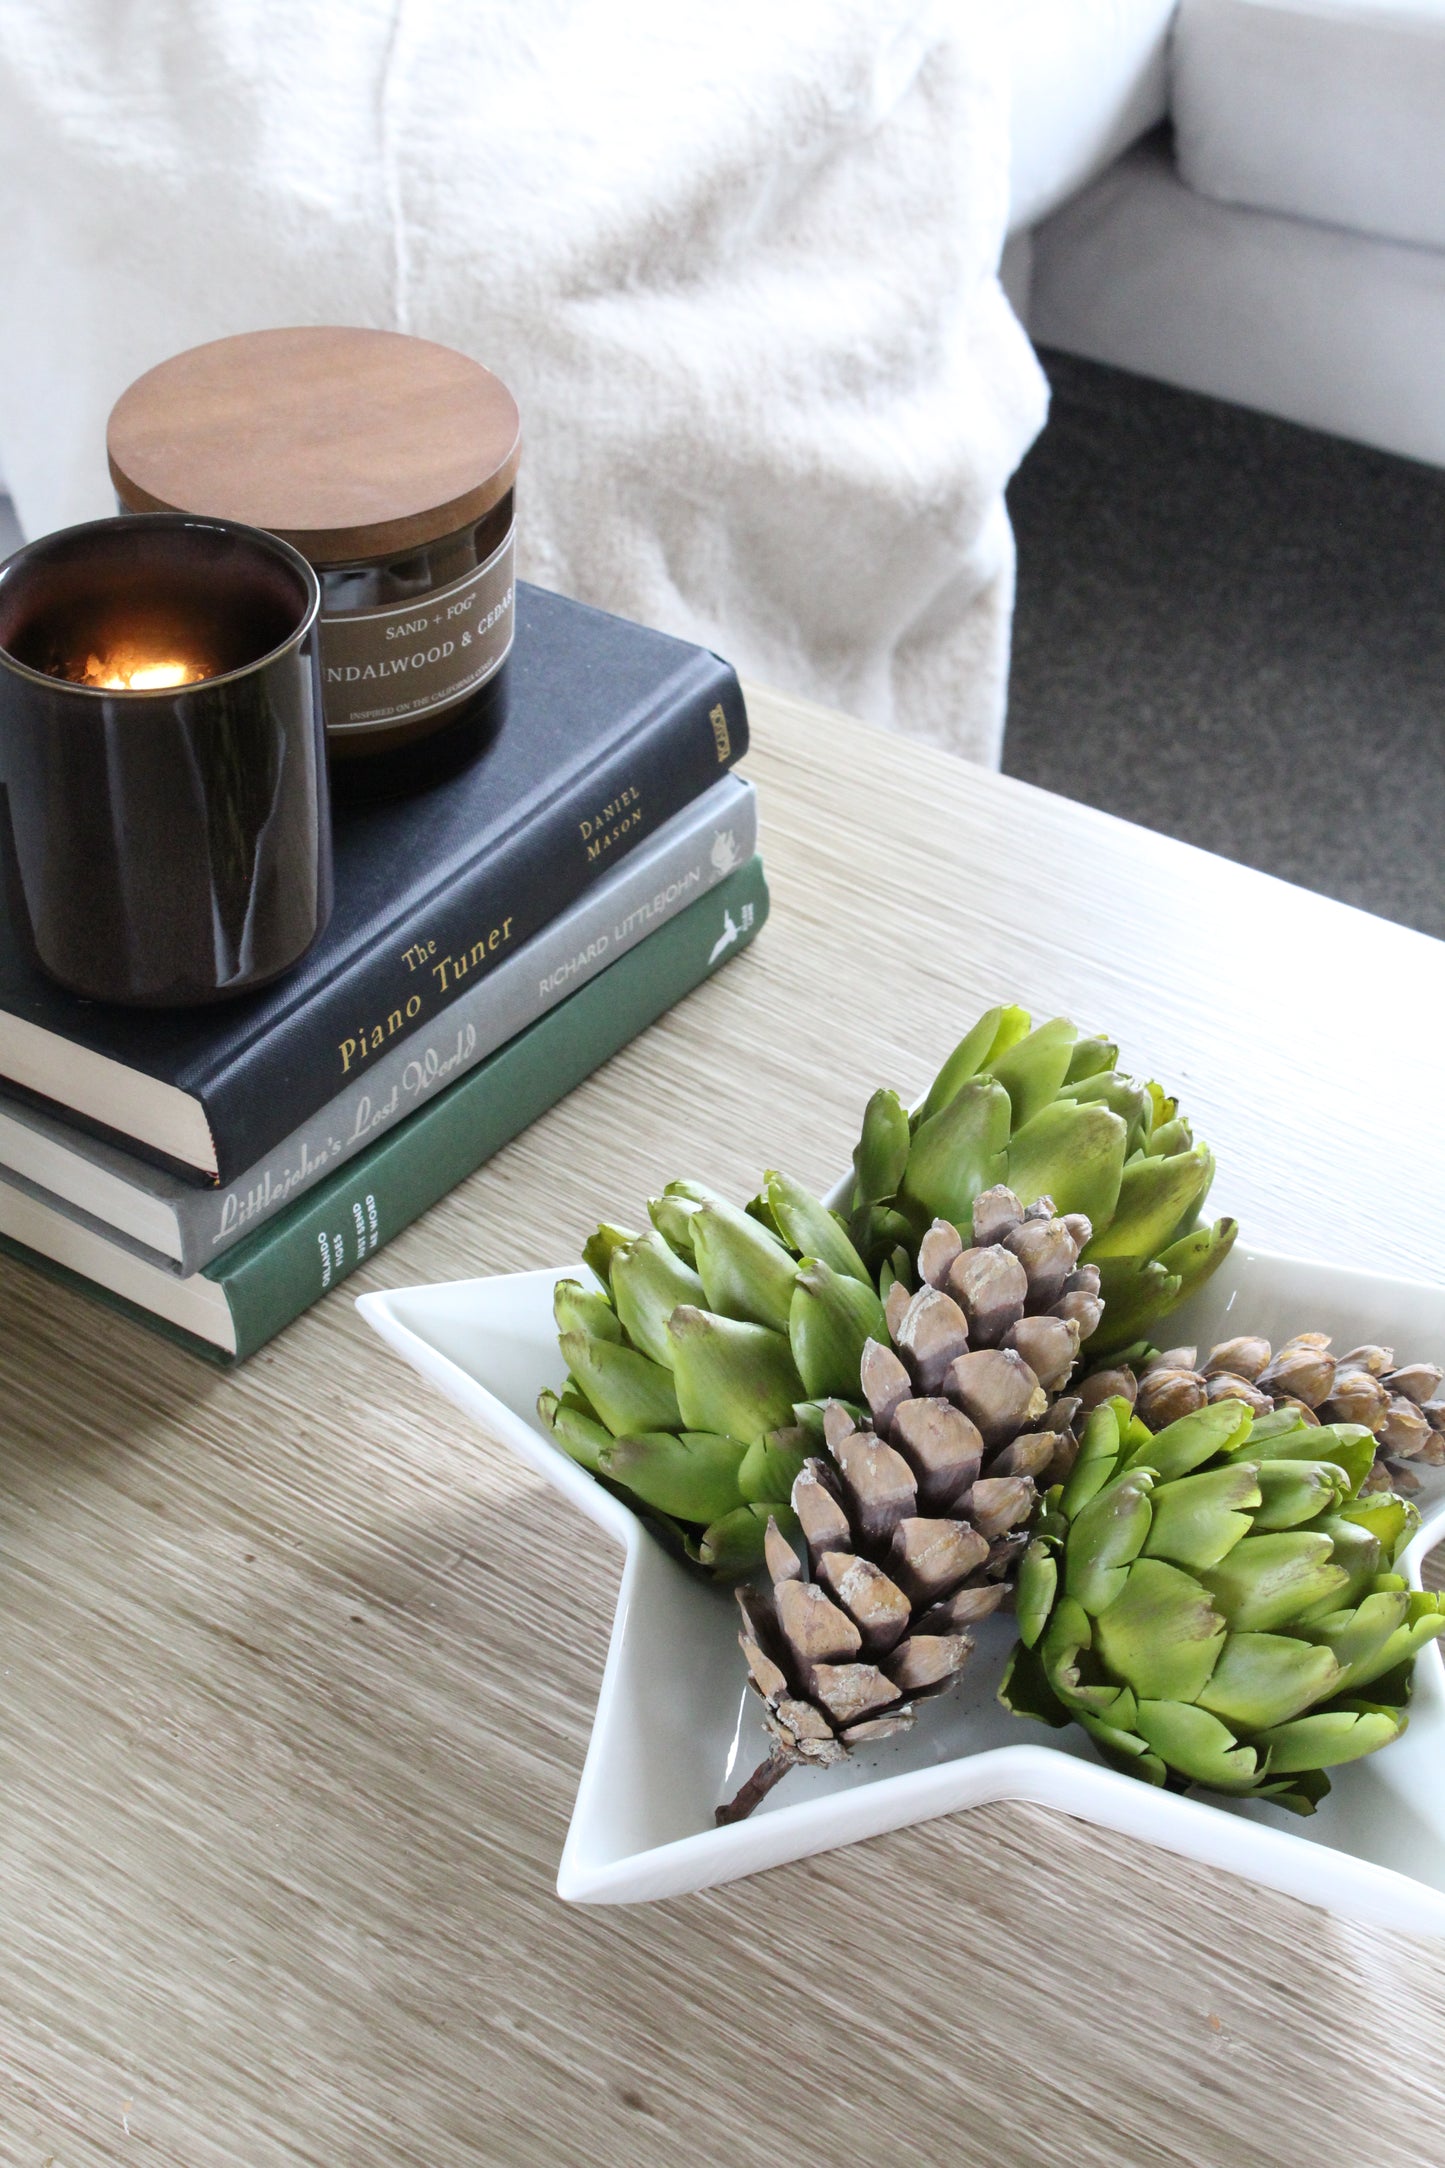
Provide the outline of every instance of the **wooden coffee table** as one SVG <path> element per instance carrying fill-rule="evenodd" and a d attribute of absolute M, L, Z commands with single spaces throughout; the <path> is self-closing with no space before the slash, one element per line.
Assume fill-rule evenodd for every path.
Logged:
<path fill-rule="evenodd" d="M 670 1175 L 695 1172 L 742 1197 L 770 1162 L 822 1187 L 846 1159 L 865 1097 L 880 1080 L 914 1094 L 978 1008 L 1001 996 L 1111 1030 L 1131 1063 L 1174 1084 L 1222 1163 L 1214 1199 L 1264 1245 L 1445 1282 L 1445 948 L 1413 934 L 912 744 L 757 691 L 751 704 L 775 915 L 760 942 L 236 1375 L 215 1372 L 84 1300 L 2 1262 L 4 1405 L 0 1425 L 0 2160 L 33 2168 L 388 2168 L 507 2164 L 1040 2164 L 1414 2168 L 1441 2155 L 1439 1948 L 1381 1936 L 1037 1808 L 999 1807 L 932 1823 L 684 1901 L 604 1911 L 563 1907 L 552 1890 L 609 1631 L 617 1561 L 599 1534 L 423 1387 L 358 1323 L 349 1298 L 363 1288 L 541 1265 L 572 1254 L 596 1216 L 627 1216 Z"/>

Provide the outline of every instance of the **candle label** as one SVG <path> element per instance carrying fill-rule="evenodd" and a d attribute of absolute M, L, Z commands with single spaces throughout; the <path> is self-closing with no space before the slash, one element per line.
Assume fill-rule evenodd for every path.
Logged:
<path fill-rule="evenodd" d="M 514 630 L 513 530 L 509 532 L 492 556 L 456 582 L 406 604 L 352 615 L 323 616 L 319 627 L 326 725 L 330 733 L 359 734 L 427 716 L 475 691 L 493 676 L 511 648 Z"/>

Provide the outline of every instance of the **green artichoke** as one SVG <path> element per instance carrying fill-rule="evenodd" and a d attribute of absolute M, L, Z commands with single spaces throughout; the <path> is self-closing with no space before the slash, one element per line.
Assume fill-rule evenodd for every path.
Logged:
<path fill-rule="evenodd" d="M 652 1226 L 640 1233 L 602 1225 L 583 1252 L 601 1287 L 589 1290 L 576 1280 L 559 1281 L 553 1305 L 569 1376 L 562 1393 L 543 1392 L 538 1411 L 561 1447 L 670 1531 L 696 1562 L 723 1577 L 753 1573 L 761 1563 L 769 1516 L 789 1531 L 795 1526 L 790 1500 L 794 1480 L 823 1437 L 823 1402 L 832 1397 L 856 1404 L 865 1343 L 886 1338 L 885 1311 L 865 1265 L 835 1216 L 798 1184 L 770 1171 L 760 1197 L 744 1212 L 696 1182 L 676 1181 L 648 1205 Z"/>
<path fill-rule="evenodd" d="M 911 1115 L 892 1090 L 880 1089 L 868 1104 L 855 1156 L 847 1225 L 854 1244 L 873 1272 L 884 1272 L 897 1248 L 912 1254 L 929 1222 L 940 1216 L 966 1231 L 978 1195 L 1004 1184 L 1026 1205 L 1048 1195 L 1059 1215 L 1084 1214 L 1094 1230 L 1080 1261 L 1098 1268 L 1106 1315 L 1090 1350 L 1094 1360 L 1129 1347 L 1204 1282 L 1229 1251 L 1238 1229 L 1232 1218 L 1201 1225 L 1200 1214 L 1215 1171 L 1212 1155 L 1157 1083 L 1138 1084 L 1117 1070 L 1118 1047 L 1058 1017 L 1033 1028 L 1027 1011 L 1010 1005 L 986 1011 L 947 1060 L 922 1103 Z"/>
<path fill-rule="evenodd" d="M 1392 1566 L 1420 1518 L 1409 1502 L 1388 1491 L 1361 1492 L 1374 1460 L 1374 1438 L 1361 1424 L 1309 1424 L 1292 1408 L 1258 1414 L 1233 1398 L 1200 1408 L 1153 1435 L 1119 1397 L 1090 1412 L 1072 1473 L 1049 1493 L 1018 1575 L 1018 1640 L 998 1693 L 1007 1708 L 1058 1726 L 1078 1721 L 1114 1766 L 1157 1785 L 1199 1785 L 1309 1813 L 1330 1788 L 1325 1770 L 1388 1745 L 1404 1729 L 1414 1656 L 1427 1641 L 1445 1632 L 1445 1597 L 1411 1590 Z"/>

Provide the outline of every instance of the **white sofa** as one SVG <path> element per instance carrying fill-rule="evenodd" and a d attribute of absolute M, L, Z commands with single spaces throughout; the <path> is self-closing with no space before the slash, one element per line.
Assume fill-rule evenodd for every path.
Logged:
<path fill-rule="evenodd" d="M 1008 285 L 1035 340 L 1442 466 L 1445 462 L 1445 0 L 1185 0 L 1163 7 L 1136 0 L 1017 0 L 1015 32 L 1015 188 Z M 1108 162 L 1092 153 L 1141 135 L 1167 111 L 1174 126 Z M 1043 143 L 1033 134 L 1043 117 L 1053 131 Z"/>

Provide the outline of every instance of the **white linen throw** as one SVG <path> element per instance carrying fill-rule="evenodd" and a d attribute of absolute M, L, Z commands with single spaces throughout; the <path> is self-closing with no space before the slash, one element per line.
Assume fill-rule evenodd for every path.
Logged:
<path fill-rule="evenodd" d="M 1007 78 L 986 0 L 345 0 L 4 0 L 0 45 L 0 464 L 28 534 L 113 510 L 102 447 L 107 409 L 133 376 L 180 348 L 239 330 L 286 323 L 347 322 L 408 330 L 459 346 L 499 371 L 521 403 L 520 568 L 526 577 L 718 648 L 748 674 L 992 761 L 999 751 L 1013 556 L 1001 490 L 1044 413 L 1043 380 L 994 276 L 1007 216 Z"/>

